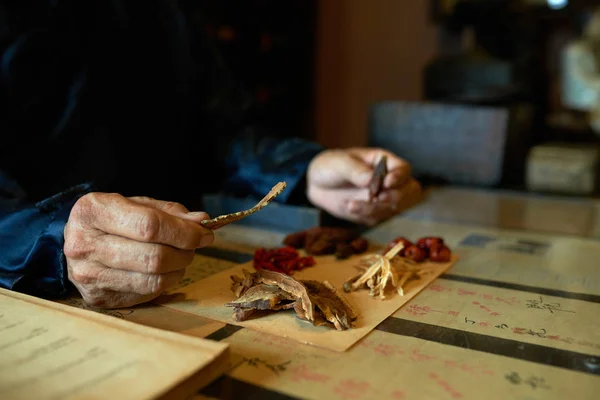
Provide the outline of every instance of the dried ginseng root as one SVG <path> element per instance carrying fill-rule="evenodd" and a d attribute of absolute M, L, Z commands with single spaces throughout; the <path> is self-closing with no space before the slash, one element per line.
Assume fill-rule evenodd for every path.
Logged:
<path fill-rule="evenodd" d="M 368 263 L 365 272 L 350 279 L 344 283 L 344 292 L 351 292 L 368 287 L 370 290 L 370 295 L 381 299 L 385 299 L 385 291 L 387 284 L 391 282 L 392 286 L 397 287 L 399 282 L 397 273 L 391 261 L 404 247 L 404 243 L 400 242 L 393 247 L 384 255 L 372 255 L 367 257 L 362 261 Z M 398 293 L 403 294 L 401 286 L 399 286 Z"/>
<path fill-rule="evenodd" d="M 315 306 L 316 311 L 314 325 L 326 325 L 330 324 L 340 331 L 353 328 L 353 323 L 359 315 L 344 298 L 338 295 L 336 290 L 332 284 L 328 281 L 320 282 L 312 280 L 304 280 L 300 282 L 307 288 L 308 294 Z"/>
<path fill-rule="evenodd" d="M 371 255 L 363 258 L 358 266 L 363 272 L 351 278 L 344 283 L 344 292 L 350 292 L 361 289 L 368 288 L 371 296 L 385 299 L 385 289 L 390 282 L 400 296 L 404 296 L 403 288 L 408 281 L 435 273 L 438 267 L 435 263 L 442 262 L 447 262 L 451 260 L 451 251 L 445 244 L 442 238 L 436 237 L 425 237 L 418 240 L 415 244 L 403 237 L 397 237 L 387 245 L 382 254 Z M 424 261 L 432 261 L 425 264 Z"/>
<path fill-rule="evenodd" d="M 387 174 L 387 156 L 383 155 L 377 164 L 373 172 L 369 185 L 369 201 L 374 202 L 377 198 L 383 189 L 384 181 Z"/>
<path fill-rule="evenodd" d="M 215 230 L 227 225 L 245 218 L 261 210 L 272 202 L 277 196 L 281 194 L 286 187 L 286 182 L 279 182 L 253 207 L 249 209 L 229 214 L 223 215 L 207 220 L 201 221 L 201 225 L 210 229 Z"/>
<path fill-rule="evenodd" d="M 254 273 L 243 270 L 244 277 L 232 276 L 232 284 L 231 289 L 238 299 L 224 305 L 234 308 L 233 318 L 237 321 L 244 321 L 257 311 L 269 310 L 274 311 L 294 309 L 298 318 L 311 322 L 314 326 L 326 325 L 341 331 L 352 328 L 358 314 L 347 301 L 337 294 L 335 288 L 329 282 L 307 281 L 298 281 L 289 276 L 276 272 L 262 270 Z"/>

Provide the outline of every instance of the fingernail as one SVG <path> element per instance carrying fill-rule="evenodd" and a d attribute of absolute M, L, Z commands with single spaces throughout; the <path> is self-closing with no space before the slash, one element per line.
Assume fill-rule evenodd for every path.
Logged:
<path fill-rule="evenodd" d="M 209 215 L 207 213 L 203 212 L 188 212 L 186 215 L 186 216 L 195 220 L 205 220 L 210 219 Z"/>
<path fill-rule="evenodd" d="M 207 216 L 209 215 L 205 212 L 196 211 L 194 212 L 188 212 L 187 215 L 194 216 Z"/>

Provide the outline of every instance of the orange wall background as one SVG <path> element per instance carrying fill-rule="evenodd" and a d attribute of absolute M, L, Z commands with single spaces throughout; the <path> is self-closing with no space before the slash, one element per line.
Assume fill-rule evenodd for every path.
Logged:
<path fill-rule="evenodd" d="M 375 102 L 383 100 L 402 100 L 413 101 L 422 99 L 422 69 L 436 52 L 437 29 L 429 20 L 429 0 L 320 0 L 319 5 L 319 20 L 317 30 L 316 100 L 315 121 L 317 142 L 329 147 L 346 147 L 366 144 L 368 109 Z"/>

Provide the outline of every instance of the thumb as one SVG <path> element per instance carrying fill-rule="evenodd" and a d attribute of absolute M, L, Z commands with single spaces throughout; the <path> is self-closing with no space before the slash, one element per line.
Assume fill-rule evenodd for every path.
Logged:
<path fill-rule="evenodd" d="M 373 168 L 359 159 L 348 154 L 340 158 L 339 174 L 348 182 L 357 187 L 367 187 L 371 179 L 373 172 Z"/>
<path fill-rule="evenodd" d="M 210 219 L 209 215 L 204 212 L 190 212 L 186 207 L 179 203 L 168 201 L 159 200 L 147 197 L 139 196 L 133 196 L 128 199 L 139 204 L 154 208 L 176 217 L 193 221 L 198 223 L 203 220 Z"/>

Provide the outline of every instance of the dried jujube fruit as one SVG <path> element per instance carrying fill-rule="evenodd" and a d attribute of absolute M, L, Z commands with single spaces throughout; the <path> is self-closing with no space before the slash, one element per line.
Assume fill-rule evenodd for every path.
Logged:
<path fill-rule="evenodd" d="M 335 254 L 336 258 L 340 259 L 344 259 L 349 257 L 354 254 L 355 254 L 353 247 L 349 244 L 341 242 L 336 245 L 336 249 Z"/>
<path fill-rule="evenodd" d="M 384 254 L 386 253 L 399 243 L 403 242 L 404 246 L 400 251 L 398 254 L 399 256 L 404 257 L 406 252 L 406 249 L 413 245 L 413 243 L 404 237 L 398 237 L 393 240 L 389 242 L 385 250 L 384 249 Z"/>
<path fill-rule="evenodd" d="M 355 239 L 350 243 L 350 245 L 353 249 L 355 254 L 360 254 L 366 251 L 368 247 L 368 242 L 365 238 L 360 237 Z"/>
<path fill-rule="evenodd" d="M 302 231 L 293 233 L 288 235 L 284 238 L 283 243 L 294 248 L 299 249 L 303 248 L 308 254 L 317 255 L 335 254 L 339 258 L 346 258 L 354 254 L 360 254 L 367 250 L 368 246 L 367 240 L 358 236 L 356 233 L 349 229 L 334 227 L 315 227 Z"/>
<path fill-rule="evenodd" d="M 299 249 L 303 247 L 306 238 L 306 234 L 305 230 L 300 232 L 292 233 L 284 238 L 283 243 L 284 245 L 292 247 L 296 249 Z"/>
<path fill-rule="evenodd" d="M 425 250 L 415 245 L 411 245 L 406 249 L 404 257 L 405 257 L 416 262 L 421 262 L 427 259 L 427 254 Z"/>
<path fill-rule="evenodd" d="M 387 244 L 383 252 L 385 254 L 399 243 L 403 243 L 404 247 L 398 252 L 397 256 L 412 260 L 416 262 L 420 262 L 428 260 L 436 262 L 447 262 L 451 260 L 451 251 L 442 238 L 433 236 L 423 237 L 417 240 L 414 244 L 409 240 L 402 236 L 398 236 Z"/>
<path fill-rule="evenodd" d="M 432 248 L 433 247 L 439 247 L 444 245 L 444 241 L 442 238 L 436 237 L 425 237 L 420 239 L 416 242 L 417 246 L 428 250 Z"/>
<path fill-rule="evenodd" d="M 446 246 L 443 245 L 439 247 L 435 247 L 431 249 L 429 254 L 429 258 L 431 261 L 440 262 L 446 262 L 450 261 L 451 257 L 451 253 L 450 249 Z"/>

